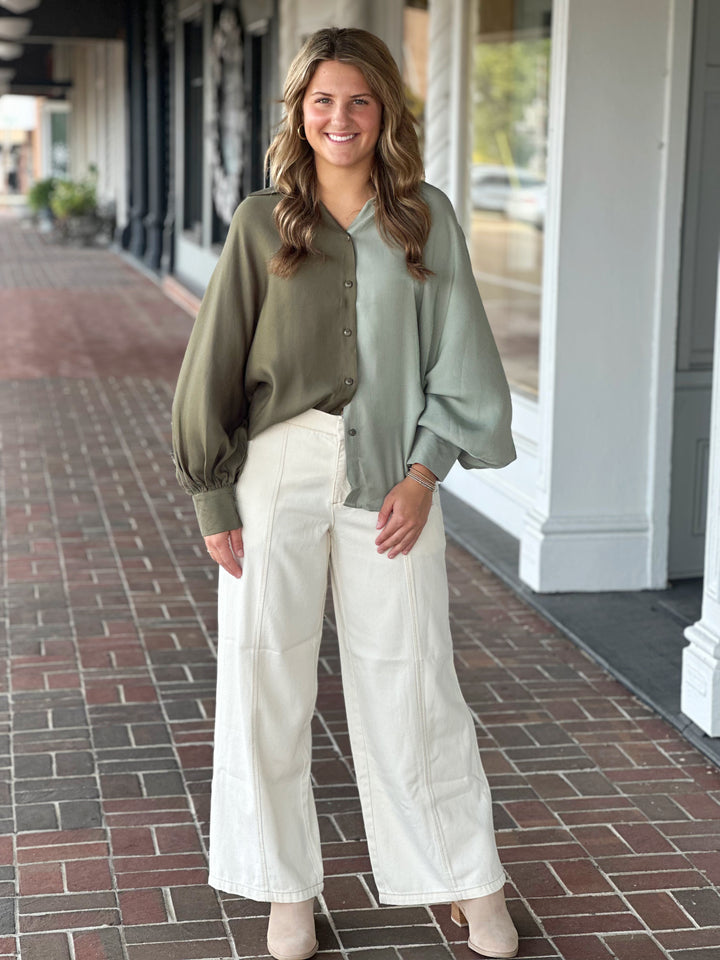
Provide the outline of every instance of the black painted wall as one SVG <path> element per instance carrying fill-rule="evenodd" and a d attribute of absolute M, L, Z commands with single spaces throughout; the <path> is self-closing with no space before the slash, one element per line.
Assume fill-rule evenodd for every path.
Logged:
<path fill-rule="evenodd" d="M 128 131 L 128 169 L 129 223 L 121 238 L 122 245 L 153 270 L 159 271 L 163 262 L 165 244 L 173 241 L 166 229 L 169 171 L 168 157 L 169 143 L 169 52 L 164 33 L 164 0 L 129 0 L 127 21 Z"/>

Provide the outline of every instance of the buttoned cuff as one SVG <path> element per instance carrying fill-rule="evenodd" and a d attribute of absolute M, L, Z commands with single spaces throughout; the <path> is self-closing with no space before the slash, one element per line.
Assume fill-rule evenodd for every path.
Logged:
<path fill-rule="evenodd" d="M 194 494 L 193 501 L 201 533 L 203 537 L 238 529 L 241 525 L 235 500 L 235 486 L 230 485 Z"/>
<path fill-rule="evenodd" d="M 418 425 L 414 443 L 410 454 L 407 460 L 407 466 L 414 463 L 418 463 L 428 468 L 441 481 L 445 479 L 461 452 L 461 448 L 439 437 L 428 428 Z"/>

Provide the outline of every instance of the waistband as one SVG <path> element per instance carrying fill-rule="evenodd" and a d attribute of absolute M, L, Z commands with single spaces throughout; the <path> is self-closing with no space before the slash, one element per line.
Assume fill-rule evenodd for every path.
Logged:
<path fill-rule="evenodd" d="M 343 418 L 342 414 L 332 414 L 324 412 L 314 408 L 312 408 L 284 421 L 288 424 L 331 434 L 335 435 L 343 429 Z"/>

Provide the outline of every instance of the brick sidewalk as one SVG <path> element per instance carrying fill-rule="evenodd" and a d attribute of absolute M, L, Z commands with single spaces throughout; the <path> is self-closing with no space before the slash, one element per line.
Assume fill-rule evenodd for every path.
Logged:
<path fill-rule="evenodd" d="M 7 218 L 0 222 L 0 494 L 3 506 L 2 662 L 0 823 L 0 956 L 32 960 L 195 960 L 263 956 L 267 905 L 215 893 L 205 885 L 214 676 L 215 574 L 197 533 L 191 502 L 176 486 L 168 451 L 171 386 L 191 323 L 148 281 L 111 253 L 52 247 Z M 720 772 L 457 546 L 447 545 L 459 679 L 478 723 L 478 737 L 493 792 L 501 856 L 508 870 L 510 907 L 523 936 L 521 957 L 575 960 L 719 960 L 720 944 Z M 312 769 L 328 880 L 316 908 L 323 960 L 473 960 L 456 927 L 448 922 L 448 907 L 377 907 L 350 756 L 333 619 L 329 607 L 321 655 Z"/>

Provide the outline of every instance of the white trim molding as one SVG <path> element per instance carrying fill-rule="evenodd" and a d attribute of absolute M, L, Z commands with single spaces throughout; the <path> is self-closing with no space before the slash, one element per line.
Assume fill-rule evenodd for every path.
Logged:
<path fill-rule="evenodd" d="M 720 736 L 720 362 L 720 266 L 719 262 L 714 343 L 715 360 L 712 393 L 705 562 L 701 619 L 684 631 L 689 644 L 683 651 L 681 698 L 681 710 L 708 735 L 714 737 Z"/>
<path fill-rule="evenodd" d="M 690 645 L 683 650 L 682 666 L 681 711 L 708 735 L 712 737 L 720 737 L 720 611 L 716 610 L 711 616 L 703 602 L 703 619 L 686 629 L 684 634 Z M 714 623 L 708 621 L 712 618 Z"/>
<path fill-rule="evenodd" d="M 522 544 L 521 576 L 537 593 L 574 591 L 639 590 L 646 586 L 646 561 L 649 530 L 646 517 L 625 515 L 613 516 L 574 516 L 546 518 L 534 508 L 526 513 Z"/>

